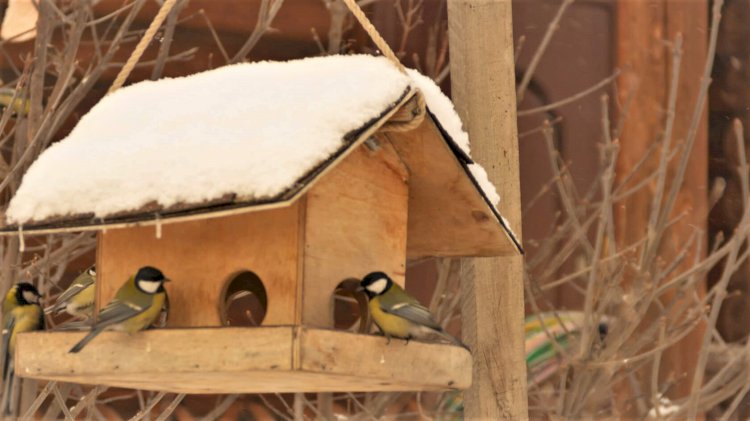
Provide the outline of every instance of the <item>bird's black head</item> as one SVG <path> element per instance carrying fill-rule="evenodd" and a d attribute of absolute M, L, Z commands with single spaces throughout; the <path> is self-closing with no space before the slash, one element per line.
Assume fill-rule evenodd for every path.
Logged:
<path fill-rule="evenodd" d="M 361 280 L 360 284 L 366 293 L 370 298 L 381 295 L 390 289 L 393 283 L 392 279 L 382 272 L 373 272 L 368 274 Z"/>
<path fill-rule="evenodd" d="M 32 284 L 25 282 L 21 282 L 16 285 L 16 300 L 19 305 L 38 305 L 40 301 L 41 295 L 38 291 Z"/>
<path fill-rule="evenodd" d="M 152 294 L 164 291 L 163 284 L 164 282 L 168 281 L 160 270 L 150 266 L 144 266 L 138 270 L 135 276 L 135 283 L 138 289 L 145 293 Z"/>

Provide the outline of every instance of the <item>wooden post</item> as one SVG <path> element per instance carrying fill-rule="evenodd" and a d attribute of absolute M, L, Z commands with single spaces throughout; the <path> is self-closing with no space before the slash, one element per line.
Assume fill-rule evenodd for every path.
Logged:
<path fill-rule="evenodd" d="M 516 104 L 511 10 L 511 0 L 448 0 L 448 12 L 452 91 L 454 101 L 471 139 L 472 157 L 484 166 L 501 196 L 500 210 L 509 220 L 514 231 L 520 236 L 521 224 L 519 166 L 516 120 Z M 527 420 L 526 376 L 523 320 L 524 314 L 522 256 L 474 259 L 475 277 L 462 283 L 462 332 L 474 355 L 473 384 L 465 393 L 465 419 L 470 420 Z"/>
<path fill-rule="evenodd" d="M 707 53 L 708 15 L 708 1 L 658 0 L 639 1 L 621 0 L 617 6 L 617 67 L 628 69 L 621 80 L 620 99 L 624 104 L 631 88 L 638 85 L 622 132 L 616 174 L 621 179 L 626 176 L 661 134 L 664 129 L 671 69 L 670 51 L 663 41 L 673 41 L 679 32 L 684 38 L 680 80 L 678 84 L 673 138 L 673 145 L 683 143 L 689 126 Z M 697 227 L 705 228 L 708 202 L 707 182 L 708 176 L 708 130 L 704 111 L 690 159 L 688 169 L 673 211 L 673 216 L 685 212 L 686 217 L 670 229 L 661 249 L 661 257 L 668 261 L 676 256 L 681 247 Z M 679 398 L 688 394 L 699 352 L 685 352 L 686 349 L 696 350 L 700 348 L 704 328 L 698 328 L 665 353 L 662 359 L 661 372 L 664 379 L 673 379 L 677 382 L 669 391 Z M 643 228 L 647 224 L 653 189 L 644 189 L 627 200 L 616 215 L 617 237 L 621 247 L 636 242 L 643 234 Z M 640 171 L 647 175 L 659 166 L 656 155 Z M 699 296 L 705 295 L 705 289 L 699 287 L 696 292 Z M 684 269 L 693 261 L 691 257 L 685 259 Z M 665 301 L 684 298 L 668 296 Z M 644 391 L 648 388 L 648 380 L 644 380 Z"/>

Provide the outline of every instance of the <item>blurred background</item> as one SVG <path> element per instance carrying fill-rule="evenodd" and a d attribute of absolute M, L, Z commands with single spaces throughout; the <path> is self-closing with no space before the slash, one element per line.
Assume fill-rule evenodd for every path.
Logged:
<path fill-rule="evenodd" d="M 524 244 L 530 415 L 533 419 L 638 418 L 748 419 L 750 412 L 745 396 L 750 388 L 750 269 L 745 242 L 750 234 L 745 129 L 750 110 L 750 0 L 516 0 L 513 4 Z M 187 75 L 241 61 L 283 60 L 329 54 L 378 53 L 340 0 L 180 0 L 128 82 Z M 5 0 L 0 55 L 0 78 L 6 87 L 16 87 L 30 61 L 44 50 L 48 56 L 44 102 L 68 62 L 63 60 L 70 45 L 70 19 L 76 8 L 85 7 L 85 24 L 98 30 L 86 32 L 74 55 L 77 75 L 96 75 L 96 79 L 59 118 L 60 126 L 45 139 L 45 146 L 63 138 L 104 94 L 160 6 L 159 0 L 55 1 L 57 13 L 44 18 L 51 31 L 49 45 L 39 44 L 36 8 L 32 2 Z M 359 0 L 361 6 L 404 64 L 432 77 L 450 96 L 450 67 L 446 2 L 438 0 Z M 3 239 L 3 282 L 29 275 L 53 296 L 94 261 L 94 239 L 89 235 L 61 238 L 27 238 L 26 253 L 14 256 L 12 240 Z M 332 399 L 336 419 L 461 419 L 462 405 L 460 393 L 344 394 L 305 397 L 309 419 L 320 418 L 319 402 Z M 456 258 L 411 262 L 407 275 L 407 289 L 434 309 L 451 331 L 460 335 L 459 289 L 467 268 Z M 234 396 L 187 396 L 163 419 L 292 419 L 290 395 Z M 97 394 L 94 418 L 119 419 L 163 416 L 170 400 L 163 396 L 147 411 L 154 393 L 110 389 Z M 251 325 L 262 318 L 265 297 L 250 287 L 247 294 L 228 297 L 233 320 Z M 27 147 L 16 133 L 35 121 L 16 116 L 6 131 L 3 153 L 11 169 Z M 353 327 L 360 314 L 356 301 L 342 293 L 331 301 L 339 329 Z M 126 32 L 112 56 L 103 60 L 101 48 L 119 27 Z M 18 164 L 19 172 L 3 169 L 10 182 L 1 193 L 5 204 L 12 194 L 25 164 Z M 91 392 L 87 387 L 65 386 L 64 395 L 71 405 Z M 49 398 L 37 413 L 52 420 L 61 415 L 56 402 Z"/>

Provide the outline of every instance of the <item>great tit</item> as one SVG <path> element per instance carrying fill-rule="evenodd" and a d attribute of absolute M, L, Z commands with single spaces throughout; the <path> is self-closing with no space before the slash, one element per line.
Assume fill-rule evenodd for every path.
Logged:
<path fill-rule="evenodd" d="M 2 402 L 2 407 L 6 414 L 13 413 L 16 399 L 11 396 L 14 380 L 13 358 L 14 354 L 17 334 L 44 329 L 45 324 L 43 311 L 40 305 L 41 295 L 35 287 L 29 283 L 23 282 L 15 285 L 7 292 L 3 305 L 2 356 L 3 356 L 2 375 L 4 382 Z"/>
<path fill-rule="evenodd" d="M 146 266 L 139 269 L 137 273 L 129 278 L 117 292 L 114 299 L 100 311 L 98 319 L 92 327 L 90 332 L 79 342 L 68 351 L 72 353 L 77 353 L 89 342 L 101 332 L 107 330 L 113 330 L 126 332 L 131 334 L 144 329 L 151 325 L 160 314 L 165 301 L 166 293 L 162 283 L 169 281 L 164 276 L 161 271 L 153 267 Z"/>
<path fill-rule="evenodd" d="M 429 310 L 407 293 L 387 275 L 382 272 L 372 272 L 362 279 L 360 285 L 369 298 L 368 306 L 371 317 L 380 330 L 389 340 L 393 337 L 409 340 L 414 339 L 424 339 L 436 335 L 468 350 L 467 346 L 458 339 L 447 333 L 443 329 L 434 319 Z"/>
<path fill-rule="evenodd" d="M 22 282 L 14 285 L 10 288 L 6 294 L 2 304 L 2 313 L 3 315 L 11 311 L 20 305 L 19 303 L 20 301 L 17 294 L 27 291 L 26 294 L 31 298 L 31 293 L 29 288 L 27 287 L 28 283 Z M 33 285 L 30 286 L 34 289 Z"/>
<path fill-rule="evenodd" d="M 15 93 L 15 89 L 7 87 L 2 87 L 0 90 L 0 108 L 4 109 L 10 107 L 11 107 L 12 115 L 16 115 L 21 114 L 28 115 L 30 108 L 30 101 L 25 96 L 23 91 Z"/>
<path fill-rule="evenodd" d="M 63 293 L 59 295 L 54 305 L 50 306 L 45 309 L 45 314 L 53 313 L 58 314 L 63 311 L 75 317 L 86 319 L 91 317 L 93 313 L 95 300 L 95 292 L 96 272 L 95 265 L 92 266 L 75 278 L 69 287 Z"/>

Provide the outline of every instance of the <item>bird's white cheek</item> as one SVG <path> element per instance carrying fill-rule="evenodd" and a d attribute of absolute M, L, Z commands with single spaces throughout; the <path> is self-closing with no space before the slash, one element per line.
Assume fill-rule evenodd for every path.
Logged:
<path fill-rule="evenodd" d="M 366 289 L 373 293 L 377 294 L 382 293 L 385 289 L 387 285 L 387 281 L 384 279 L 379 279 L 366 287 Z"/>
<path fill-rule="evenodd" d="M 159 288 L 160 284 L 159 282 L 143 281 L 139 281 L 139 285 L 140 289 L 148 293 L 155 293 Z"/>
<path fill-rule="evenodd" d="M 24 291 L 23 293 L 24 297 L 25 300 L 30 303 L 38 303 L 38 297 L 32 292 L 28 291 Z"/>

